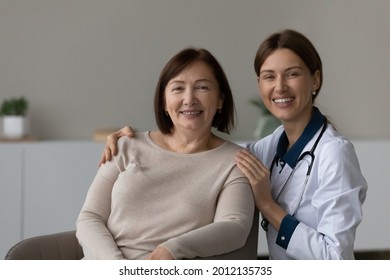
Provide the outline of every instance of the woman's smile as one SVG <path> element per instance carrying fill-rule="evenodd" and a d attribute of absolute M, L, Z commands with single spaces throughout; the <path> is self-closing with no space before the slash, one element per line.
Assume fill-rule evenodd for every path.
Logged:
<path fill-rule="evenodd" d="M 186 116 L 197 116 L 201 114 L 202 112 L 203 111 L 187 110 L 183 110 L 185 111 L 180 111 L 180 114 L 182 114 Z"/>

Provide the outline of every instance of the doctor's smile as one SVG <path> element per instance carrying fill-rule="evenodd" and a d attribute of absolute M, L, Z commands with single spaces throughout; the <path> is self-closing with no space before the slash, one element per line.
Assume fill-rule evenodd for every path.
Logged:
<path fill-rule="evenodd" d="M 273 99 L 274 102 L 278 104 L 289 103 L 290 103 L 296 98 L 280 98 L 278 99 Z"/>

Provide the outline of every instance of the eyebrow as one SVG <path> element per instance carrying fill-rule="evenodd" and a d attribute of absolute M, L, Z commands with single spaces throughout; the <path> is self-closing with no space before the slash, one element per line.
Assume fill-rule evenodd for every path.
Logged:
<path fill-rule="evenodd" d="M 285 69 L 284 68 L 284 72 L 289 71 L 294 69 L 298 69 L 302 70 L 303 68 L 300 66 L 292 66 L 290 67 L 289 67 Z M 266 69 L 261 71 L 260 70 L 260 74 L 265 73 L 272 73 L 276 71 L 270 69 Z"/>
<path fill-rule="evenodd" d="M 212 83 L 212 81 L 206 78 L 202 79 L 199 79 L 194 82 L 196 83 L 201 82 L 205 82 Z M 185 83 L 185 81 L 179 80 L 173 80 L 169 82 L 168 85 L 175 83 Z"/>

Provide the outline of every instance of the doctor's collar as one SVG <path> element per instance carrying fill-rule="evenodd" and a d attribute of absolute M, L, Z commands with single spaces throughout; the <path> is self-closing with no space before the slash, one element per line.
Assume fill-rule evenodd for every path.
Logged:
<path fill-rule="evenodd" d="M 277 149 L 275 157 L 275 161 L 276 163 L 280 160 L 283 167 L 286 162 L 292 169 L 296 166 L 299 157 L 303 150 L 307 144 L 314 136 L 324 123 L 325 122 L 325 118 L 322 114 L 317 107 L 313 107 L 314 111 L 312 117 L 310 121 L 304 130 L 302 134 L 293 146 L 287 151 L 288 146 L 289 144 L 287 136 L 285 130 L 281 135 L 278 142 Z"/>

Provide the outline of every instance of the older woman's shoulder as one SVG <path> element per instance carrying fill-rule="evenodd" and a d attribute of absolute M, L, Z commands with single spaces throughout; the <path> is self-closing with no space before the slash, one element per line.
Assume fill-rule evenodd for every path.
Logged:
<path fill-rule="evenodd" d="M 117 142 L 118 152 L 125 151 L 129 149 L 129 147 L 131 147 L 135 145 L 137 145 L 137 143 L 142 143 L 147 142 L 148 136 L 148 131 L 144 132 L 136 132 L 133 137 L 123 136 L 119 138 Z"/>
<path fill-rule="evenodd" d="M 231 152 L 236 152 L 240 150 L 245 149 L 245 144 L 242 143 L 244 142 L 230 140 L 226 140 L 224 144 L 222 146 L 223 149 L 233 151 Z"/>

